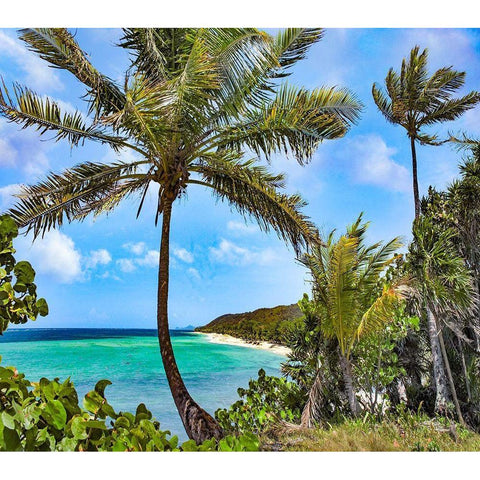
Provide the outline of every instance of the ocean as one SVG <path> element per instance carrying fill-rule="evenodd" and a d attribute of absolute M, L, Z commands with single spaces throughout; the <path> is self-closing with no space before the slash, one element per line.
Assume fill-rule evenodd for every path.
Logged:
<path fill-rule="evenodd" d="M 134 412 L 138 403 L 145 403 L 160 423 L 160 428 L 178 436 L 181 442 L 188 439 L 172 399 L 161 361 L 156 330 L 127 329 L 8 329 L 0 339 L 1 366 L 13 365 L 31 381 L 37 381 L 43 377 L 51 379 L 57 377 L 61 380 L 70 377 L 76 387 L 81 404 L 84 395 L 93 388 L 99 379 L 109 379 L 112 383 L 105 391 L 109 403 L 117 410 Z M 187 388 L 195 400 L 212 415 L 217 408 L 227 407 L 239 399 L 236 388 L 248 386 L 249 378 L 256 378 L 258 370 L 262 367 L 269 375 L 280 375 L 280 363 L 284 360 L 283 356 L 267 351 L 245 347 L 211 343 L 205 335 L 173 330 L 170 335 L 179 368 Z"/>

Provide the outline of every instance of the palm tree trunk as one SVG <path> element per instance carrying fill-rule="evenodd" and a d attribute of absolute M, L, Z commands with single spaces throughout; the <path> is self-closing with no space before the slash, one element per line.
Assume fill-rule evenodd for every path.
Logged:
<path fill-rule="evenodd" d="M 420 212 L 420 204 L 418 184 L 417 163 L 416 151 L 415 146 L 415 138 L 412 136 L 410 136 L 411 147 L 412 159 L 412 166 L 413 188 L 414 197 L 415 213 L 415 219 L 419 218 Z"/>
<path fill-rule="evenodd" d="M 436 397 L 435 402 L 435 411 L 441 413 L 445 413 L 447 409 L 447 405 L 450 400 L 450 397 L 448 389 L 448 384 L 445 372 L 440 343 L 438 336 L 437 325 L 435 318 L 430 308 L 427 308 L 427 324 L 432 356 L 434 382 L 435 382 Z"/>
<path fill-rule="evenodd" d="M 166 199 L 164 204 L 160 251 L 158 283 L 157 322 L 159 343 L 162 360 L 169 385 L 174 401 L 188 436 L 199 443 L 213 437 L 218 439 L 222 437 L 222 430 L 218 423 L 192 399 L 185 386 L 177 366 L 170 338 L 168 320 L 168 297 L 169 275 L 169 242 L 172 200 Z"/>
<path fill-rule="evenodd" d="M 458 345 L 459 343 L 459 348 L 461 355 L 463 372 L 465 380 L 465 382 L 467 393 L 467 401 L 470 402 L 471 400 L 471 393 L 470 382 L 466 364 L 464 351 L 461 339 L 457 337 Z"/>
<path fill-rule="evenodd" d="M 350 360 L 340 353 L 340 363 L 342 370 L 345 385 L 345 389 L 347 396 L 351 412 L 354 416 L 358 416 L 360 413 L 360 406 L 356 397 L 356 393 L 354 388 L 353 381 L 352 366 Z"/>
<path fill-rule="evenodd" d="M 460 407 L 453 378 L 451 370 L 449 361 L 446 350 L 442 332 L 437 325 L 438 331 L 438 336 L 441 349 L 450 386 L 450 389 L 454 403 L 458 419 L 461 424 L 465 426 L 465 424 Z"/>

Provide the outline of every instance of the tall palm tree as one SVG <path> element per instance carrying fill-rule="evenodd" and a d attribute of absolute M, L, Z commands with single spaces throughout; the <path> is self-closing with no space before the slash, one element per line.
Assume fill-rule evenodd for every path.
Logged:
<path fill-rule="evenodd" d="M 320 329 L 327 339 L 334 339 L 338 340 L 339 358 L 351 413 L 356 416 L 359 412 L 359 406 L 355 393 L 352 371 L 351 355 L 359 338 L 377 331 L 394 318 L 394 313 L 399 301 L 406 295 L 407 287 L 405 279 L 379 289 L 382 272 L 399 257 L 394 252 L 402 246 L 398 237 L 384 244 L 379 242 L 369 246 L 365 245 L 365 234 L 369 223 L 361 224 L 362 214 L 355 223 L 347 228 L 347 233 L 335 241 L 333 230 L 329 235 L 327 243 L 314 246 L 311 253 L 305 253 L 299 261 L 310 270 L 314 302 L 317 304 L 316 313 L 319 319 Z M 305 408 L 313 412 L 318 409 L 309 404 L 316 401 L 311 394 Z M 316 380 L 321 381 L 321 376 L 317 376 L 312 387 L 312 392 L 321 391 L 321 385 L 316 385 Z"/>
<path fill-rule="evenodd" d="M 436 396 L 435 401 L 435 412 L 446 413 L 448 409 L 448 404 L 453 400 L 459 421 L 463 423 L 463 419 L 445 345 L 443 331 L 448 325 L 447 318 L 452 316 L 458 318 L 470 314 L 474 303 L 474 292 L 472 279 L 463 259 L 458 255 L 452 242 L 456 232 L 450 228 L 443 229 L 430 218 L 422 215 L 414 223 L 413 234 L 414 238 L 409 248 L 406 267 L 415 279 L 415 286 L 419 294 L 416 304 L 417 313 L 426 320 L 429 336 Z"/>
<path fill-rule="evenodd" d="M 400 125 L 405 128 L 411 144 L 413 188 L 415 208 L 415 219 L 420 215 L 420 201 L 418 185 L 417 170 L 416 142 L 429 145 L 439 145 L 438 136 L 424 133 L 424 128 L 439 123 L 454 120 L 473 107 L 480 101 L 480 93 L 473 91 L 460 98 L 452 98 L 453 93 L 464 85 L 466 73 L 456 71 L 449 67 L 440 68 L 432 76 L 428 76 L 427 68 L 428 50 L 424 49 L 420 54 L 418 45 L 411 50 L 409 60 L 403 59 L 400 75 L 391 67 L 385 79 L 386 93 L 375 82 L 372 87 L 373 98 L 378 108 L 390 123 Z"/>
<path fill-rule="evenodd" d="M 154 222 L 162 215 L 157 306 L 157 327 L 162 360 L 174 400 L 188 435 L 197 441 L 223 435 L 218 423 L 194 401 L 187 391 L 175 362 L 168 329 L 169 244 L 172 205 L 193 185 L 210 188 L 216 196 L 232 205 L 242 214 L 256 220 L 264 232 L 272 229 L 298 252 L 307 245 L 319 241 L 316 229 L 300 211 L 305 202 L 300 196 L 281 193 L 285 176 L 272 174 L 256 161 L 262 156 L 269 160 L 274 153 L 292 154 L 301 164 L 309 161 L 322 140 L 342 137 L 359 116 L 360 104 L 346 89 L 320 88 L 310 91 L 280 82 L 294 64 L 305 56 L 308 48 L 323 37 L 323 29 L 288 29 L 273 37 L 253 28 L 231 29 L 126 29 L 118 46 L 128 50 L 132 61 L 121 86 L 95 69 L 70 32 L 65 29 L 22 29 L 20 36 L 30 49 L 53 66 L 71 72 L 87 89 L 85 97 L 89 104 L 87 120 L 79 112 L 63 114 L 55 101 L 38 95 L 26 87 L 15 84 L 12 97 L 5 86 L 0 94 L 0 110 L 6 118 L 26 128 L 35 126 L 42 134 L 54 132 L 56 140 L 67 139 L 74 147 L 88 140 L 105 144 L 120 152 L 130 149 L 137 154 L 139 160 L 109 164 L 86 162 L 58 174 L 51 174 L 42 182 L 22 189 L 19 202 L 10 210 L 15 220 L 35 237 L 68 221 L 83 220 L 91 214 L 97 215 L 115 208 L 121 200 L 131 195 L 138 195 L 140 213 L 148 188 L 153 185 L 159 193 Z M 244 159 L 247 149 L 254 158 Z"/>

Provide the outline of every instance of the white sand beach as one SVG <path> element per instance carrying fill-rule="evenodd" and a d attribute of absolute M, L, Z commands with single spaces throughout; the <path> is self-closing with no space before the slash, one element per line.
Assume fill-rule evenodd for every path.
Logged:
<path fill-rule="evenodd" d="M 246 347 L 259 349 L 268 350 L 279 355 L 287 356 L 291 351 L 291 349 L 285 346 L 278 345 L 266 342 L 250 343 L 246 341 L 226 334 L 195 332 L 201 334 L 206 335 L 209 340 L 214 343 L 233 345 Z"/>

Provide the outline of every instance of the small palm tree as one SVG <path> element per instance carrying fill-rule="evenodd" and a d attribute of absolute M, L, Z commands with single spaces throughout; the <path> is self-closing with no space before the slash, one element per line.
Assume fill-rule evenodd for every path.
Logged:
<path fill-rule="evenodd" d="M 198 441 L 223 435 L 218 423 L 193 400 L 186 389 L 175 361 L 168 328 L 169 246 L 172 205 L 193 185 L 209 188 L 218 198 L 231 204 L 242 214 L 256 220 L 264 232 L 272 229 L 297 251 L 319 240 L 316 229 L 300 211 L 305 202 L 300 196 L 281 193 L 285 176 L 275 175 L 256 163 L 261 155 L 269 159 L 276 152 L 290 153 L 302 164 L 309 161 L 317 146 L 324 140 L 343 136 L 359 114 L 360 104 L 349 91 L 332 88 L 320 88 L 310 91 L 279 82 L 289 74 L 290 67 L 305 56 L 308 48 L 322 37 L 323 29 L 286 29 L 274 38 L 256 29 L 198 29 L 126 29 L 119 45 L 130 53 L 132 61 L 123 85 L 118 85 L 95 69 L 74 38 L 66 29 L 22 29 L 20 37 L 30 49 L 53 66 L 70 72 L 87 87 L 86 98 L 89 103 L 89 115 L 86 121 L 80 113 L 62 113 L 57 103 L 36 94 L 26 87 L 15 85 L 13 99 L 5 87 L 0 94 L 0 113 L 23 127 L 36 127 L 42 134 L 54 132 L 57 140 L 66 139 L 75 147 L 88 140 L 108 145 L 119 152 L 129 149 L 137 154 L 139 160 L 109 164 L 87 162 L 57 174 L 51 174 L 37 185 L 25 187 L 11 213 L 17 222 L 36 237 L 66 221 L 83 220 L 91 214 L 96 215 L 113 210 L 125 197 L 138 196 L 140 213 L 148 189 L 153 185 L 158 195 L 155 222 L 162 216 L 157 305 L 157 324 L 161 356 L 173 398 L 189 437 Z M 243 158 L 247 149 L 253 159 Z"/>
<path fill-rule="evenodd" d="M 440 68 L 432 76 L 428 77 L 427 66 L 428 53 L 427 48 L 419 55 L 419 46 L 415 46 L 411 51 L 409 60 L 403 59 L 400 74 L 391 68 L 385 79 L 386 94 L 375 82 L 372 87 L 373 98 L 378 108 L 390 123 L 400 125 L 405 129 L 410 140 L 412 160 L 413 186 L 415 209 L 415 219 L 420 215 L 420 202 L 417 173 L 417 160 L 415 142 L 430 145 L 438 145 L 444 142 L 439 142 L 437 136 L 424 133 L 424 128 L 439 123 L 454 120 L 473 107 L 480 101 L 480 93 L 473 91 L 460 98 L 452 98 L 452 94 L 463 86 L 465 81 L 466 72 L 458 72 L 449 67 Z"/>
<path fill-rule="evenodd" d="M 328 339 L 338 340 L 339 359 L 351 412 L 356 415 L 360 412 L 353 381 L 351 358 L 352 352 L 358 340 L 363 336 L 380 330 L 385 324 L 393 319 L 398 302 L 403 298 L 407 291 L 405 278 L 379 289 L 380 277 L 387 267 L 399 257 L 394 253 L 402 245 L 398 237 L 383 245 L 380 242 L 370 246 L 365 246 L 365 234 L 369 224 L 361 224 L 362 214 L 355 223 L 347 228 L 347 233 L 335 241 L 333 230 L 329 236 L 326 245 L 316 245 L 310 253 L 304 254 L 299 261 L 309 269 L 313 288 L 313 296 L 322 333 Z M 312 411 L 317 410 L 307 404 L 306 408 Z M 314 384 L 312 389 L 322 390 Z M 310 402 L 315 401 L 310 397 Z"/>

